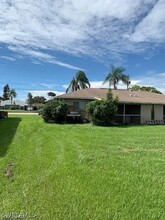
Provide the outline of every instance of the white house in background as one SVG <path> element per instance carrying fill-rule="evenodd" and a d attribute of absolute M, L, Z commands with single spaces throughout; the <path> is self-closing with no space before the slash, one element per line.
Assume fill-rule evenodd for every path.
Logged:
<path fill-rule="evenodd" d="M 28 105 L 27 104 L 25 101 L 18 100 L 14 100 L 13 103 L 12 107 L 14 107 L 16 109 L 27 110 Z M 11 100 L 7 100 L 5 101 L 1 101 L 0 104 L 0 109 L 10 109 L 11 107 Z"/>
<path fill-rule="evenodd" d="M 154 120 L 165 120 L 165 95 L 150 92 L 142 91 L 138 91 L 122 90 L 118 89 L 116 90 L 111 90 L 114 97 L 118 97 L 119 102 L 118 105 L 118 111 L 116 115 L 115 122 L 123 124 L 143 124 L 147 121 Z M 85 109 L 87 103 L 94 100 L 105 99 L 108 89 L 88 88 L 69 93 L 58 96 L 56 98 L 64 100 L 69 106 L 71 112 L 81 112 L 82 116 L 86 114 Z"/>

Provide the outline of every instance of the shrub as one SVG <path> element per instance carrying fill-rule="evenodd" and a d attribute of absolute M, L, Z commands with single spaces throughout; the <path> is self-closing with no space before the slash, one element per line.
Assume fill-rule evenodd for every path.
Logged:
<path fill-rule="evenodd" d="M 38 109 L 37 108 L 36 106 L 33 106 L 33 109 L 34 111 Z"/>
<path fill-rule="evenodd" d="M 60 100 L 52 99 L 54 100 L 49 100 L 45 105 L 43 109 L 43 113 L 42 116 L 45 122 L 49 122 L 49 121 L 57 123 L 61 123 L 65 121 L 66 120 L 66 116 L 67 114 L 68 108 L 67 104 Z"/>
<path fill-rule="evenodd" d="M 117 106 L 118 100 L 117 98 L 113 99 L 113 96 L 110 90 L 109 92 L 107 95 L 107 96 L 106 100 L 99 100 L 93 101 L 87 104 L 87 113 L 88 111 L 90 121 L 95 125 L 106 126 L 108 126 L 114 124 L 114 118 L 117 111 Z"/>
<path fill-rule="evenodd" d="M 44 109 L 45 108 L 40 108 L 38 111 L 39 116 L 40 115 L 43 115 Z"/>
<path fill-rule="evenodd" d="M 15 110 L 18 109 L 14 106 L 13 106 L 9 109 L 11 110 Z"/>

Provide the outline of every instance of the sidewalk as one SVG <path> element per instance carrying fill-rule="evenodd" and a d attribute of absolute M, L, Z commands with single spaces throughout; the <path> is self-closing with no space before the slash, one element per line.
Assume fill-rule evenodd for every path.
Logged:
<path fill-rule="evenodd" d="M 24 113 L 20 113 L 12 112 L 14 113 L 10 112 L 9 111 L 8 115 L 38 115 L 38 113 L 30 112 Z"/>

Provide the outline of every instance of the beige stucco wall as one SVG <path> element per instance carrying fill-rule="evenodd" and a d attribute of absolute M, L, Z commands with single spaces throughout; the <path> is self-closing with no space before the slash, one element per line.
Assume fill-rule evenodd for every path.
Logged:
<path fill-rule="evenodd" d="M 141 124 L 143 124 L 146 122 L 144 121 L 151 120 L 151 115 L 152 105 L 141 105 Z M 154 120 L 163 120 L 163 105 L 154 105 Z"/>
<path fill-rule="evenodd" d="M 68 105 L 69 107 L 73 107 L 73 103 L 75 102 L 79 102 L 79 109 L 81 110 L 85 110 L 86 106 L 86 104 L 90 101 L 88 100 L 78 100 L 74 99 L 76 100 L 64 100 Z"/>
<path fill-rule="evenodd" d="M 153 119 L 158 120 L 163 120 L 163 105 L 154 105 L 155 118 Z"/>
<path fill-rule="evenodd" d="M 145 124 L 146 119 L 147 120 L 151 120 L 151 113 L 152 105 L 147 105 L 143 104 L 145 105 L 141 105 L 141 124 Z"/>

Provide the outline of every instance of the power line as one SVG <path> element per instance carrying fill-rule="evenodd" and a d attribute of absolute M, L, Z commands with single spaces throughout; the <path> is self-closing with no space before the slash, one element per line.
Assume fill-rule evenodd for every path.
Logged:
<path fill-rule="evenodd" d="M 26 83 L 20 83 L 10 82 L 6 82 L 0 81 L 0 83 L 6 84 L 10 84 L 21 85 L 32 85 L 29 83 L 30 84 Z"/>
<path fill-rule="evenodd" d="M 45 88 L 47 89 L 39 88 L 28 88 L 14 87 L 15 90 L 26 91 L 49 91 L 47 92 L 52 91 L 64 92 L 66 90 L 64 89 L 59 89 L 53 88 L 55 89 L 50 88 L 52 89 L 49 89 Z M 30 85 L 32 84 L 28 84 L 24 83 L 26 84 L 22 83 L 9 83 L 11 84 L 26 85 Z M 0 82 L 0 83 L 4 83 L 5 82 Z M 3 89 L 2 85 L 1 88 Z"/>
<path fill-rule="evenodd" d="M 56 89 L 37 89 L 33 88 L 35 89 L 31 88 L 26 88 L 28 89 L 24 88 L 13 88 L 16 90 L 29 91 L 55 91 L 53 90 L 57 91 L 62 92 L 66 91 L 64 90 L 60 89 L 62 90 Z"/>

